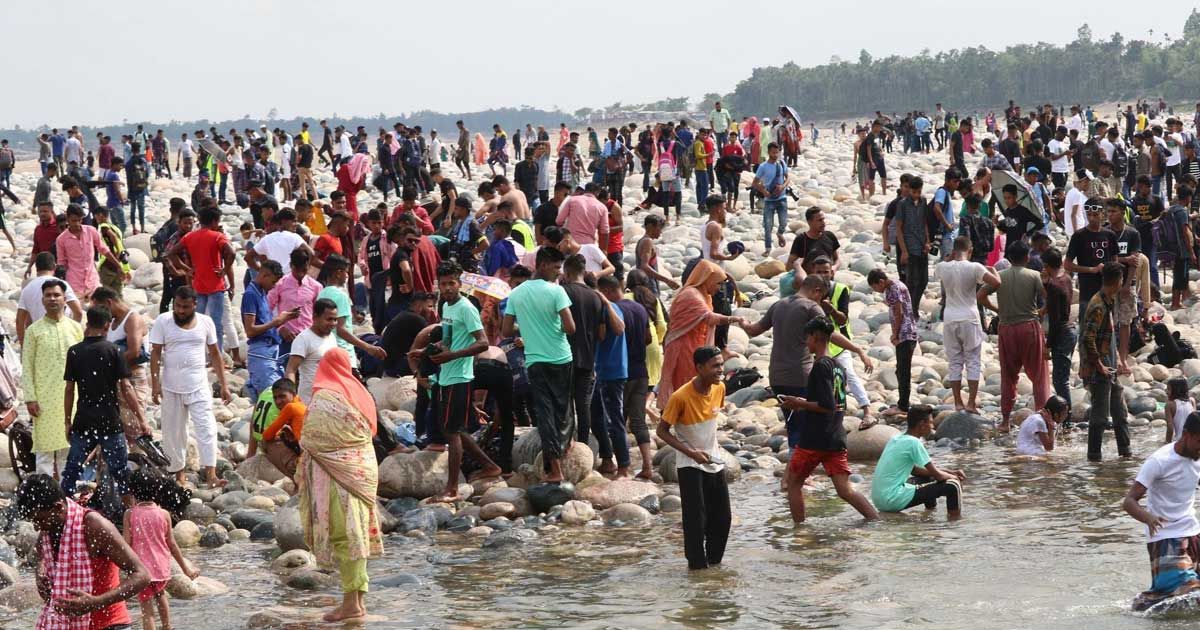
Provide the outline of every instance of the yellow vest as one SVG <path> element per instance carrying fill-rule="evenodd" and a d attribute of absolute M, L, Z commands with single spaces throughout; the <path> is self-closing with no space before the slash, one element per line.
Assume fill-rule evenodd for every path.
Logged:
<path fill-rule="evenodd" d="M 832 289 L 831 301 L 835 308 L 841 297 L 849 291 L 848 286 L 844 284 L 835 282 Z M 852 338 L 849 328 L 848 312 L 846 324 L 838 325 L 834 320 L 835 331 L 840 333 L 848 339 Z M 842 353 L 845 349 L 831 342 L 827 345 L 827 354 L 831 357 L 836 357 Z"/>
<path fill-rule="evenodd" d="M 120 254 L 125 251 L 121 231 L 114 225 L 110 223 L 97 224 L 97 230 L 101 232 L 101 237 L 103 241 L 103 227 L 111 228 L 111 232 L 116 235 L 116 243 L 108 248 L 117 259 L 123 272 L 128 273 L 131 271 L 130 265 L 126 263 L 120 262 Z M 98 270 L 102 266 L 105 260 L 105 256 L 101 255 L 98 260 L 97 265 Z M 104 244 L 108 245 L 107 239 Z"/>

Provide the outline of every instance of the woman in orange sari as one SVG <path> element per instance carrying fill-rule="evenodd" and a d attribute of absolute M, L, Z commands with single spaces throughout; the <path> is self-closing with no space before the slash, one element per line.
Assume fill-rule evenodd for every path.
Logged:
<path fill-rule="evenodd" d="M 664 408 L 673 390 L 698 374 L 691 358 L 695 349 L 705 345 L 713 345 L 715 326 L 735 324 L 740 318 L 713 313 L 712 296 L 719 290 L 726 277 L 725 272 L 715 263 L 702 259 L 696 264 L 685 285 L 674 298 L 669 309 L 669 323 L 664 343 L 664 357 L 661 377 L 656 395 L 656 400 L 660 409 Z"/>
<path fill-rule="evenodd" d="M 382 555 L 382 539 L 376 504 L 378 472 L 372 441 L 376 428 L 376 408 L 372 395 L 353 377 L 347 353 L 331 349 L 320 361 L 313 383 L 313 395 L 307 411 L 300 440 L 302 451 L 296 476 L 300 499 L 299 510 L 307 544 L 321 566 L 338 566 L 343 594 L 343 604 L 324 615 L 324 621 L 331 622 L 366 617 L 365 594 L 368 590 L 367 559 Z"/>

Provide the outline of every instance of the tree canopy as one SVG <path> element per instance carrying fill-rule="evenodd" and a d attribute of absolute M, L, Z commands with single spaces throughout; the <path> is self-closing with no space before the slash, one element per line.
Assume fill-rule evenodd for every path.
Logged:
<path fill-rule="evenodd" d="M 1200 12 L 1193 10 L 1187 19 L 1180 38 L 1160 33 L 1161 42 L 1129 40 L 1117 32 L 1106 41 L 1095 40 L 1088 24 L 1080 25 L 1075 41 L 1059 46 L 1043 42 L 1011 46 L 997 53 L 982 46 L 932 53 L 927 50 L 916 56 L 875 58 L 866 49 L 860 52 L 857 63 L 839 59 L 820 66 L 802 68 L 794 63 L 755 69 L 726 99 L 738 114 L 747 115 L 775 112 L 780 105 L 789 104 L 806 116 L 858 115 L 876 110 L 899 111 L 930 108 L 935 102 L 944 102 L 949 110 L 1001 106 L 1011 99 L 1026 105 L 1034 103 L 1089 103 L 1160 96 L 1170 100 L 1195 98 L 1200 88 Z"/>

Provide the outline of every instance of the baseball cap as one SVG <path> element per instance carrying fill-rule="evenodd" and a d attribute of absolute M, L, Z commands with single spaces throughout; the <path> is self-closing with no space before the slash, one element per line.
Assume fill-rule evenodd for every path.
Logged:
<path fill-rule="evenodd" d="M 1075 172 L 1075 176 L 1077 180 L 1090 180 L 1093 178 L 1093 174 L 1089 170 L 1085 169 L 1081 169 Z"/>
<path fill-rule="evenodd" d="M 1026 168 L 1025 173 L 1027 174 L 1032 173 L 1041 175 L 1040 174 L 1040 170 L 1036 167 L 1031 167 L 1033 166 Z"/>

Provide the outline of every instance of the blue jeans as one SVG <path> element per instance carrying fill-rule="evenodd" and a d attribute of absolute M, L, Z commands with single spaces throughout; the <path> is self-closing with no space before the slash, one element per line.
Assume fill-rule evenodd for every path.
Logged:
<path fill-rule="evenodd" d="M 706 212 L 705 200 L 707 199 L 710 185 L 707 171 L 703 169 L 698 168 L 695 173 L 696 183 L 696 190 L 698 210 L 702 213 Z"/>
<path fill-rule="evenodd" d="M 61 487 L 68 496 L 74 496 L 76 483 L 80 478 L 85 460 L 96 445 L 100 445 L 104 459 L 121 495 L 127 494 L 126 483 L 128 468 L 128 453 L 125 435 L 121 431 L 106 435 L 98 435 L 93 431 L 79 431 L 73 430 L 69 436 L 70 448 L 66 463 L 61 476 Z"/>
<path fill-rule="evenodd" d="M 610 440 L 599 440 L 601 458 L 610 458 L 615 455 L 618 467 L 629 467 L 630 460 L 623 409 L 625 379 L 618 380 L 596 380 L 591 401 L 592 429 L 598 436 L 606 431 Z"/>
<path fill-rule="evenodd" d="M 123 204 L 116 204 L 118 205 L 108 207 L 110 222 L 114 225 L 124 234 L 126 227 L 126 222 L 125 209 Z"/>
<path fill-rule="evenodd" d="M 1051 380 L 1055 394 L 1063 398 L 1070 407 L 1071 402 L 1070 379 L 1072 364 L 1072 358 L 1077 342 L 1077 331 L 1073 328 L 1069 328 L 1061 333 L 1057 340 L 1050 346 L 1052 367 Z"/>
<path fill-rule="evenodd" d="M 278 359 L 279 371 L 282 375 L 286 370 L 286 367 L 291 355 L 291 350 L 292 342 L 286 339 L 283 339 L 278 349 Z M 419 431 L 417 435 L 421 435 Z"/>
<path fill-rule="evenodd" d="M 14 169 L 9 168 L 5 169 L 0 169 L 0 184 L 2 184 L 6 187 L 11 187 L 11 175 Z"/>
<path fill-rule="evenodd" d="M 724 147 L 728 143 L 729 135 L 728 131 L 724 132 L 716 132 L 716 140 L 718 151 Z"/>
<path fill-rule="evenodd" d="M 1142 245 L 1142 252 L 1147 258 L 1149 262 L 1149 267 L 1150 278 L 1153 286 L 1158 287 L 1160 283 L 1157 261 L 1157 251 L 1153 239 L 1147 239 Z"/>
<path fill-rule="evenodd" d="M 1161 192 L 1161 187 L 1163 176 L 1159 175 L 1160 176 L 1152 176 L 1152 194 L 1155 196 L 1160 196 Z"/>
<path fill-rule="evenodd" d="M 196 304 L 196 311 L 207 315 L 212 318 L 216 329 L 217 342 L 218 348 L 223 349 L 223 325 L 225 313 L 224 303 L 224 291 L 219 291 L 214 293 L 202 294 L 197 295 Z"/>
<path fill-rule="evenodd" d="M 786 196 L 784 199 L 774 200 L 764 200 L 763 204 L 763 215 L 764 237 L 768 252 L 773 244 L 771 238 L 774 222 L 778 217 L 778 235 L 782 236 L 787 227 L 788 216 L 787 205 Z"/>
<path fill-rule="evenodd" d="M 271 387 L 277 380 L 283 376 L 283 367 L 279 362 L 279 345 L 262 343 L 248 345 L 247 362 L 249 378 L 245 386 L 251 402 L 257 401 L 259 395 Z"/>
<path fill-rule="evenodd" d="M 147 192 L 146 190 L 131 192 L 129 196 L 130 206 L 129 221 L 137 225 L 143 232 L 145 229 L 145 204 Z M 126 226 L 125 227 L 124 216 L 118 226 L 124 234 Z"/>

